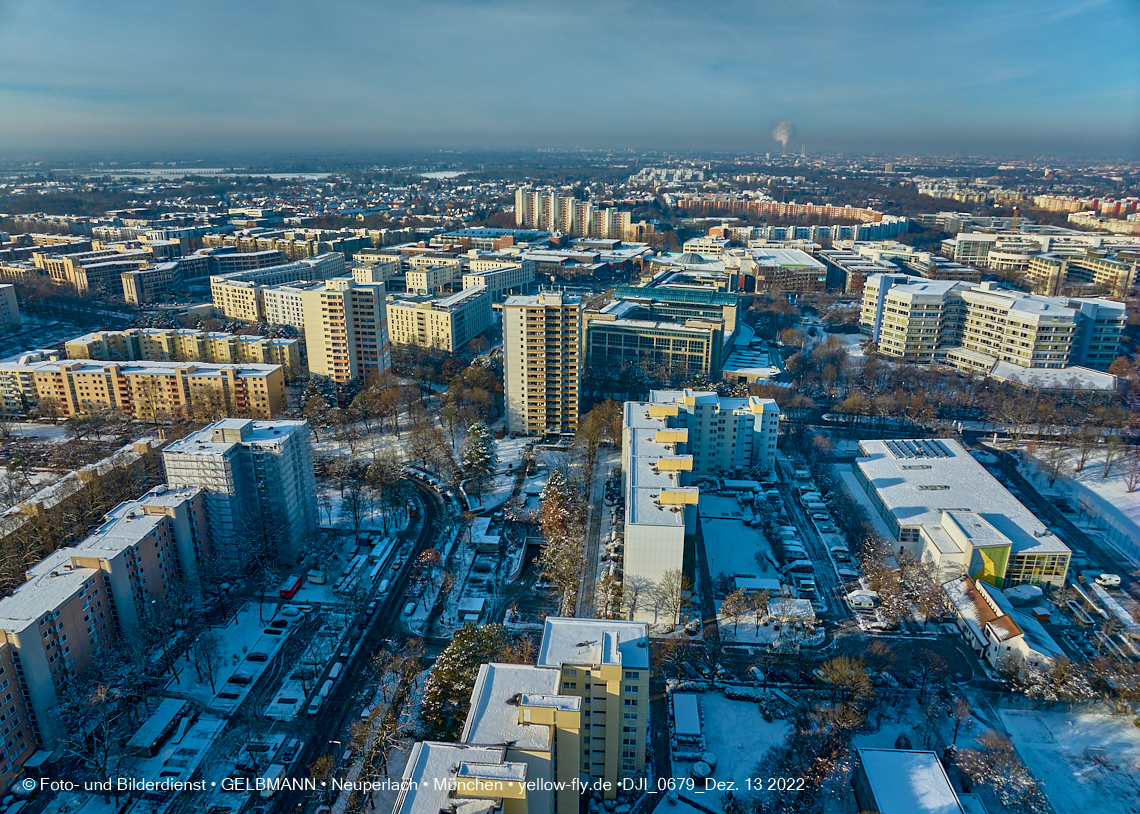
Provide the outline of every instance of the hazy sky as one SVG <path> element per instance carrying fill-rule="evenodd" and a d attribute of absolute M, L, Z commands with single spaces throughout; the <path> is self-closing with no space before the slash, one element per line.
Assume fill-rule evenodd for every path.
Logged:
<path fill-rule="evenodd" d="M 796 125 L 789 149 L 992 153 L 1140 157 L 1140 0 L 745 0 L 715 3 L 677 0 L 402 0 L 183 0 L 0 0 L 0 156 L 39 150 L 162 148 L 177 151 L 441 147 L 604 147 L 611 148 L 778 149 L 770 134 L 772 120 L 788 119 Z"/>

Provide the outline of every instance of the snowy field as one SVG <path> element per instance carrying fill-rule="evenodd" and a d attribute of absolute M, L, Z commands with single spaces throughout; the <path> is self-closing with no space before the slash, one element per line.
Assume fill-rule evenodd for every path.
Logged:
<path fill-rule="evenodd" d="M 1097 529 L 1132 556 L 1140 558 L 1140 546 L 1135 541 L 1140 540 L 1140 489 L 1129 493 L 1123 476 L 1128 465 L 1122 454 L 1113 464 L 1108 477 L 1104 479 L 1104 453 L 1097 449 L 1086 463 L 1082 473 L 1074 472 L 1078 459 L 1075 451 L 1070 451 L 1066 477 L 1059 479 L 1051 490 L 1045 476 L 1035 469 L 1023 472 L 1041 494 L 1064 494 L 1075 510 L 1085 504 L 1084 516 L 1092 515 L 1087 527 Z"/>
<path fill-rule="evenodd" d="M 1140 729 L 1133 724 L 1131 717 L 1088 713 L 1006 711 L 999 713 L 1020 756 L 1039 780 L 1054 810 L 1058 812 L 1097 812 L 1101 814 L 1132 814 L 1140 809 Z M 1085 753 L 1089 747 L 1104 749 L 1105 757 L 1098 759 Z"/>
<path fill-rule="evenodd" d="M 245 697 L 294 627 L 294 619 L 278 618 L 286 622 L 285 628 L 272 627 L 271 622 L 280 607 L 275 603 L 265 603 L 259 614 L 258 603 L 246 603 L 225 627 L 209 629 L 217 636 L 220 659 L 212 691 L 208 679 L 200 681 L 196 670 L 185 656 L 175 662 L 175 674 L 166 685 L 166 691 L 188 695 L 203 705 L 220 710 L 235 709 Z M 266 661 L 251 661 L 246 657 L 253 652 L 265 653 Z M 246 679 L 245 683 L 234 683 L 229 680 L 240 672 Z M 231 694 L 235 698 L 221 698 L 218 693 Z M 269 630 L 277 631 L 270 635 Z"/>
<path fill-rule="evenodd" d="M 699 695 L 702 731 L 707 748 L 716 758 L 717 765 L 711 776 L 714 780 L 735 782 L 738 797 L 743 796 L 754 767 L 771 747 L 782 745 L 791 727 L 785 720 L 764 721 L 756 702 L 730 700 L 717 693 L 710 692 Z M 684 792 L 698 803 L 715 811 L 725 811 L 720 792 L 703 790 L 702 784 L 698 782 L 696 790 Z M 674 761 L 673 769 L 674 777 L 687 777 L 692 766 L 690 762 Z M 664 811 L 674 811 L 672 807 L 665 806 Z"/>
<path fill-rule="evenodd" d="M 736 498 L 702 495 L 700 510 L 700 520 L 710 574 L 714 576 L 721 573 L 732 575 L 776 576 L 775 569 L 771 562 L 771 548 L 760 530 L 744 525 L 741 520 L 742 510 Z"/>

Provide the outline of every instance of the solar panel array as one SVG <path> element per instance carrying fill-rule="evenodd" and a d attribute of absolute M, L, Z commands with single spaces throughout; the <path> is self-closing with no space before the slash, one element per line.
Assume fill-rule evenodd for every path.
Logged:
<path fill-rule="evenodd" d="M 890 452 L 898 459 L 947 458 L 954 457 L 941 441 L 924 439 L 912 439 L 910 440 L 888 440 L 884 442 Z"/>

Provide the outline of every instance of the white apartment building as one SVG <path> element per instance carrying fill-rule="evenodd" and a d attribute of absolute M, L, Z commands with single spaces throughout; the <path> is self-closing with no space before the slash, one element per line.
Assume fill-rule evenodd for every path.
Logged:
<path fill-rule="evenodd" d="M 581 373 L 582 331 L 582 298 L 555 291 L 541 291 L 534 295 L 508 297 L 502 304 L 505 366 L 505 391 L 508 432 L 521 435 L 541 435 L 552 432 L 572 432 L 577 427 Z"/>
<path fill-rule="evenodd" d="M 491 298 L 485 286 L 476 285 L 448 297 L 437 299 L 414 299 L 390 298 L 387 304 L 387 316 L 391 342 L 395 345 L 414 345 L 453 352 L 463 347 L 472 339 L 491 327 Z"/>
<path fill-rule="evenodd" d="M 254 322 L 266 320 L 263 292 L 266 288 L 303 281 L 317 281 L 345 275 L 344 255 L 338 252 L 329 252 L 288 264 L 211 276 L 210 283 L 212 298 L 215 308 L 228 318 Z"/>
<path fill-rule="evenodd" d="M 635 575 L 656 584 L 666 571 L 682 569 L 687 538 L 696 532 L 699 492 L 692 479 L 727 473 L 740 476 L 757 467 L 770 473 L 774 468 L 780 416 L 775 400 L 758 398 L 723 398 L 712 392 L 678 391 L 651 391 L 649 402 L 627 402 L 624 406 L 622 449 L 622 480 L 626 500 L 625 539 L 625 580 Z M 654 617 L 649 607 L 637 610 L 637 618 L 648 620 Z"/>
<path fill-rule="evenodd" d="M 510 293 L 526 294 L 534 282 L 534 262 L 529 260 L 514 263 L 498 260 L 480 260 L 476 259 L 471 261 L 469 272 L 463 275 L 463 285 L 465 289 L 475 286 L 485 286 L 493 302 L 500 302 Z"/>
<path fill-rule="evenodd" d="M 543 229 L 549 232 L 562 232 L 577 237 L 591 237 L 612 238 L 622 240 L 630 226 L 631 214 L 612 208 L 600 208 L 588 201 L 582 201 L 553 189 L 535 190 L 521 186 L 516 192 L 515 204 L 516 224 L 520 226 Z"/>
<path fill-rule="evenodd" d="M 1105 371 L 1117 355 L 1126 317 L 1124 304 L 1100 298 L 1047 297 L 999 289 L 990 283 L 974 284 L 952 281 L 933 281 L 905 275 L 876 274 L 865 282 L 860 324 L 884 354 L 915 362 L 942 362 L 988 374 L 999 362 L 1023 368 L 1063 371 L 1075 366 Z"/>
<path fill-rule="evenodd" d="M 445 287 L 450 286 L 455 279 L 462 274 L 462 269 L 454 265 L 426 265 L 419 268 L 409 269 L 405 274 L 407 292 L 424 295 L 433 295 L 442 291 Z"/>
<path fill-rule="evenodd" d="M 220 555 L 242 564 L 250 557 L 248 538 L 280 538 L 276 554 L 286 562 L 300 558 L 303 540 L 318 526 L 315 478 L 308 423 L 303 421 L 254 421 L 246 419 L 223 419 L 167 446 L 162 453 L 168 481 L 173 486 L 198 486 L 206 490 L 206 512 L 212 544 Z"/>
<path fill-rule="evenodd" d="M 14 284 L 0 284 L 0 332 L 6 333 L 18 330 L 22 325 L 22 318 L 18 306 Z"/>

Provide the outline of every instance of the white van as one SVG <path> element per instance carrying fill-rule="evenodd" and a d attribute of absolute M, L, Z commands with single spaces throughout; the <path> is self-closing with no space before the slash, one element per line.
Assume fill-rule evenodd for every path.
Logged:
<path fill-rule="evenodd" d="M 334 664 L 332 669 L 329 674 L 329 680 L 336 680 L 340 675 L 344 667 L 344 663 L 339 661 Z"/>
<path fill-rule="evenodd" d="M 415 602 L 410 602 L 406 604 L 403 613 L 404 617 L 408 617 L 412 616 L 415 610 L 416 604 Z"/>
<path fill-rule="evenodd" d="M 1119 575 L 1108 573 L 1102 573 L 1095 579 L 1095 583 L 1103 587 L 1109 587 L 1118 588 L 1121 584 L 1121 578 Z"/>
<path fill-rule="evenodd" d="M 285 776 L 285 767 L 280 764 L 272 764 L 267 769 L 265 773 L 262 777 L 262 787 L 260 791 L 260 795 L 263 799 L 267 799 L 273 796 L 277 789 L 276 784 Z"/>

